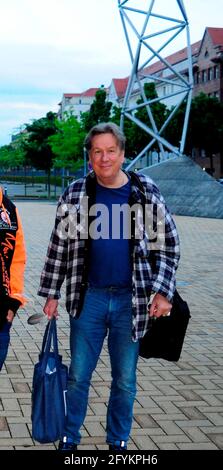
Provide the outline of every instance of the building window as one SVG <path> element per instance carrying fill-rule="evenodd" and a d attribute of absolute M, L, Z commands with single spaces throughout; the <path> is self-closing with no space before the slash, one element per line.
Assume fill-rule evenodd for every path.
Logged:
<path fill-rule="evenodd" d="M 166 93 L 166 86 L 164 86 L 163 89 L 163 94 L 165 97 Z"/>
<path fill-rule="evenodd" d="M 204 149 L 202 149 L 200 153 L 201 158 L 206 158 L 206 154 Z"/>
<path fill-rule="evenodd" d="M 216 90 L 213 94 L 215 98 L 219 99 L 219 92 L 217 91 Z"/>
<path fill-rule="evenodd" d="M 208 70 L 207 77 L 208 81 L 211 81 L 213 78 L 213 68 L 209 68 Z"/>
<path fill-rule="evenodd" d="M 219 77 L 219 68 L 217 64 L 215 67 L 214 65 L 213 77 L 214 79 L 218 79 Z"/>
<path fill-rule="evenodd" d="M 203 83 L 206 82 L 207 78 L 207 72 L 208 71 L 204 70 L 202 72 L 202 81 Z"/>
<path fill-rule="evenodd" d="M 81 99 L 79 99 L 79 104 L 81 104 Z"/>

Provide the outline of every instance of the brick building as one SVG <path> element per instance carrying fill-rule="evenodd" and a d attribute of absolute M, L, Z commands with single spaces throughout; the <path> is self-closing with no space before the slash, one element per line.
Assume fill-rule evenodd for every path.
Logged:
<path fill-rule="evenodd" d="M 223 28 L 213 28 L 207 27 L 205 31 L 197 56 L 196 56 L 193 64 L 194 70 L 194 86 L 193 95 L 197 96 L 200 92 L 204 92 L 207 96 L 215 96 L 223 103 Z"/>

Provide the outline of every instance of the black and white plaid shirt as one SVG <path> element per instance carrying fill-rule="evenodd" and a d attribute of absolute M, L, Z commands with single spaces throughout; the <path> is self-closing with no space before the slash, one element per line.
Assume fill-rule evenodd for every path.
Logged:
<path fill-rule="evenodd" d="M 180 255 L 179 240 L 175 224 L 155 183 L 148 177 L 141 174 L 136 175 L 131 172 L 131 204 L 139 204 L 139 207 L 148 207 L 148 216 L 146 225 L 145 213 L 140 212 L 136 215 L 139 237 L 132 236 L 131 250 L 132 260 L 132 299 L 133 311 L 132 336 L 134 341 L 143 336 L 146 332 L 148 321 L 148 303 L 152 292 L 158 292 L 164 296 L 171 302 L 175 289 L 175 274 L 178 264 Z M 80 313 L 86 287 L 86 278 L 85 273 L 87 266 L 88 241 L 86 223 L 80 215 L 83 202 L 91 199 L 90 207 L 95 196 L 95 176 L 93 172 L 88 176 L 71 183 L 59 200 L 54 228 L 51 235 L 44 268 L 42 272 L 38 294 L 43 297 L 60 298 L 60 290 L 63 282 L 66 277 L 66 308 L 69 314 L 75 317 Z M 154 234 L 158 230 L 161 235 L 154 242 Z M 153 223 L 149 218 L 153 214 Z M 78 224 L 79 231 L 75 232 Z M 151 229 L 154 233 L 151 238 Z"/>

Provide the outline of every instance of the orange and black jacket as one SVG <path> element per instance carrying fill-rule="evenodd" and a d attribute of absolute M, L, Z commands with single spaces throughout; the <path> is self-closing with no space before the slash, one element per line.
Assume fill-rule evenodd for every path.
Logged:
<path fill-rule="evenodd" d="M 0 327 L 4 324 L 9 309 L 16 313 L 17 309 L 25 303 L 25 299 L 23 295 L 24 279 L 24 274 L 26 258 L 24 239 L 21 222 L 15 205 L 4 195 L 0 186 Z"/>

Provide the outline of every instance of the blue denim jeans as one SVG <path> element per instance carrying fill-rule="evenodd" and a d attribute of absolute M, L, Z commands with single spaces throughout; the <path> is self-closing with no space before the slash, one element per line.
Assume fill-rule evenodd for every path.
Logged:
<path fill-rule="evenodd" d="M 87 409 L 89 388 L 92 374 L 96 367 L 105 337 L 108 335 L 108 348 L 111 364 L 112 381 L 107 412 L 107 442 L 113 444 L 117 441 L 127 441 L 130 433 L 133 415 L 133 406 L 136 393 L 136 371 L 138 356 L 138 342 L 133 342 L 131 337 L 132 323 L 132 312 L 131 289 L 127 288 L 118 289 L 114 288 L 90 288 L 86 292 L 84 304 L 80 317 L 76 319 L 71 317 L 70 321 L 71 325 L 70 343 L 71 349 L 71 362 L 69 374 L 67 397 L 67 420 L 64 434 L 78 444 L 81 438 L 80 429 L 84 421 Z"/>
<path fill-rule="evenodd" d="M 7 355 L 9 343 L 10 341 L 10 334 L 9 334 L 11 326 L 11 323 L 7 322 L 8 323 L 5 323 L 3 327 L 0 331 L 0 372 L 5 361 Z"/>

